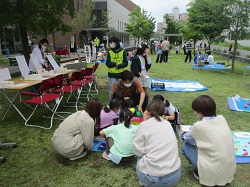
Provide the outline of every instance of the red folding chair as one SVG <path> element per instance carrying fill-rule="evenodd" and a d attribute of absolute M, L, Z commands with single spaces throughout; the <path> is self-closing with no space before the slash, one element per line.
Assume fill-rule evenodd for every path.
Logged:
<path fill-rule="evenodd" d="M 54 86 L 54 79 L 52 78 L 44 80 L 43 80 L 39 89 L 39 91 L 36 96 L 35 94 L 31 92 L 30 95 L 32 95 L 35 97 L 25 100 L 21 101 L 33 110 L 29 117 L 26 119 L 25 124 L 27 126 L 36 127 L 46 129 L 51 129 L 53 124 L 53 119 L 58 119 L 62 120 L 65 118 L 64 117 L 58 114 L 57 111 L 58 107 L 60 104 L 63 97 L 63 95 L 62 94 L 52 93 L 50 91 Z M 36 125 L 28 124 L 29 121 L 34 114 L 35 112 L 39 114 L 45 118 L 50 118 L 50 125 L 49 127 L 45 127 L 40 125 Z M 52 112 L 52 115 L 50 116 L 49 117 L 42 114 L 37 110 L 38 108 L 38 106 L 44 106 L 48 111 Z M 55 103 L 51 108 L 48 103 L 54 101 Z M 23 94 L 27 95 L 28 91 Z M 56 115 L 58 118 L 53 117 Z M 35 105 L 34 106 L 34 107 L 31 106 Z M 49 93 L 48 91 L 49 89 Z"/>
<path fill-rule="evenodd" d="M 99 90 L 97 84 L 97 76 L 96 71 L 99 65 L 99 63 L 95 63 L 93 66 L 92 72 L 90 75 L 90 71 L 89 73 L 88 71 L 89 75 L 85 75 L 84 78 L 87 79 L 91 79 L 93 80 L 93 84 L 90 86 L 94 86 L 94 91 L 91 87 L 90 92 L 90 94 L 91 96 L 96 95 L 98 95 Z"/>
<path fill-rule="evenodd" d="M 59 75 L 54 78 L 55 84 L 55 88 L 54 92 L 56 93 L 60 93 L 64 95 L 66 93 L 70 94 L 69 95 L 66 101 L 66 102 L 68 105 L 63 104 L 65 105 L 62 106 L 67 107 L 75 107 L 77 112 L 78 110 L 78 104 L 82 104 L 80 105 L 84 106 L 83 104 L 79 102 L 80 94 L 82 90 L 82 86 L 80 85 L 72 85 L 71 83 L 72 79 L 73 81 L 78 79 L 80 74 L 78 73 L 80 72 L 73 72 L 71 77 L 66 80 L 68 80 L 66 84 L 64 81 L 64 75 Z M 75 100 L 74 102 L 70 101 L 71 96 L 74 96 Z M 71 105 L 74 104 L 74 106 Z M 76 91 L 76 95 L 75 93 Z"/>
<path fill-rule="evenodd" d="M 71 82 L 72 85 L 75 85 L 82 86 L 83 89 L 81 91 L 81 98 L 87 98 L 85 99 L 89 100 L 89 91 L 93 83 L 93 80 L 92 79 L 88 79 L 84 78 L 86 77 L 84 76 L 89 74 L 89 72 L 92 72 L 93 68 L 86 68 L 82 70 L 81 70 L 79 79 Z"/>

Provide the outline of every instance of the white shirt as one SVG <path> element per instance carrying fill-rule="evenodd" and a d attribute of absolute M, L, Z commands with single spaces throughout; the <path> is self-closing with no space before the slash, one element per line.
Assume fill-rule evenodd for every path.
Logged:
<path fill-rule="evenodd" d="M 210 56 L 209 54 L 207 62 L 208 60 L 209 64 L 213 64 L 214 62 L 214 58 L 211 54 Z"/>
<path fill-rule="evenodd" d="M 32 54 L 36 54 L 38 58 L 40 64 L 42 65 L 44 63 L 44 59 L 43 59 L 41 50 L 39 48 L 37 44 L 33 49 L 32 52 Z M 30 57 L 29 63 L 29 67 L 30 71 L 36 72 L 35 66 L 34 65 Z"/>

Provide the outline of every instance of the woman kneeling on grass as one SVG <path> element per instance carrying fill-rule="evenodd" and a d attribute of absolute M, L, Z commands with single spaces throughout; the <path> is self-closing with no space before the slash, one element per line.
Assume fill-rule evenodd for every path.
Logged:
<path fill-rule="evenodd" d="M 182 152 L 190 163 L 194 166 L 194 177 L 199 180 L 200 184 L 208 186 L 213 186 L 217 185 L 222 186 L 232 182 L 236 170 L 236 166 L 233 137 L 226 120 L 222 115 L 216 116 L 216 105 L 214 100 L 210 96 L 206 95 L 202 95 L 193 100 L 192 104 L 192 108 L 195 114 L 200 120 L 194 124 L 190 131 L 182 135 L 182 138 L 185 142 L 182 147 Z"/>
<path fill-rule="evenodd" d="M 116 164 L 118 164 L 122 161 L 128 161 L 134 158 L 133 147 L 133 141 L 137 128 L 137 126 L 133 125 L 130 124 L 133 114 L 129 109 L 126 109 L 120 112 L 120 124 L 111 126 L 107 128 L 100 131 L 100 135 L 104 137 L 106 137 L 106 152 L 102 152 L 104 153 L 102 155 L 104 159 L 110 160 Z"/>
<path fill-rule="evenodd" d="M 136 134 L 134 140 L 134 152 L 137 157 L 137 161 L 136 172 L 139 178 L 139 184 L 146 186 L 161 186 L 170 187 L 175 186 L 178 182 L 180 178 L 181 174 L 181 168 L 180 170 L 181 162 L 179 156 L 178 149 L 177 140 L 171 125 L 168 121 L 162 119 L 161 116 L 163 116 L 165 108 L 165 105 L 163 101 L 157 99 L 152 101 L 148 104 L 147 108 L 143 115 L 144 121 L 139 126 Z"/>
<path fill-rule="evenodd" d="M 67 117 L 59 126 L 54 133 L 52 138 L 52 142 L 55 149 L 60 154 L 66 158 L 68 158 L 71 160 L 75 160 L 84 156 L 91 150 L 93 146 L 94 134 L 94 129 L 95 123 L 100 123 L 100 113 L 102 109 L 103 105 L 100 101 L 96 99 L 88 100 L 85 110 L 77 112 Z"/>

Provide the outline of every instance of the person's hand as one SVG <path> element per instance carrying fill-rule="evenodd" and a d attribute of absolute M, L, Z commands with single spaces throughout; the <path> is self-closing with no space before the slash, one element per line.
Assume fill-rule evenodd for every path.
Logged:
<path fill-rule="evenodd" d="M 143 106 L 139 105 L 137 107 L 139 111 L 143 114 L 142 107 Z"/>
<path fill-rule="evenodd" d="M 165 115 L 164 120 L 168 120 L 168 117 L 166 116 Z"/>
<path fill-rule="evenodd" d="M 116 63 L 116 67 L 118 70 L 118 65 L 120 64 Z"/>
<path fill-rule="evenodd" d="M 139 73 L 139 76 L 142 77 L 144 75 L 141 73 Z"/>

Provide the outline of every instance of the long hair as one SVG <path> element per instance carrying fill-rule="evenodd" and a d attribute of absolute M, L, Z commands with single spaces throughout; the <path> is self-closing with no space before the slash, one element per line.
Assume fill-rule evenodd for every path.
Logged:
<path fill-rule="evenodd" d="M 124 122 L 124 126 L 128 128 L 129 128 L 131 123 L 131 119 L 133 118 L 133 114 L 129 109 L 125 109 L 121 111 L 119 117 L 120 117 L 120 121 L 121 123 Z"/>
<path fill-rule="evenodd" d="M 148 111 L 150 116 L 153 117 L 155 117 L 157 121 L 161 121 L 160 115 L 161 116 L 165 115 L 164 114 L 165 109 L 165 105 L 164 102 L 158 99 L 154 99 L 156 100 L 153 100 L 149 103 L 147 107 L 147 111 Z"/>
<path fill-rule="evenodd" d="M 97 99 L 92 99 L 88 101 L 86 105 L 85 110 L 95 122 L 95 127 L 98 127 L 99 129 L 100 123 L 100 114 L 103 107 L 102 103 Z"/>

